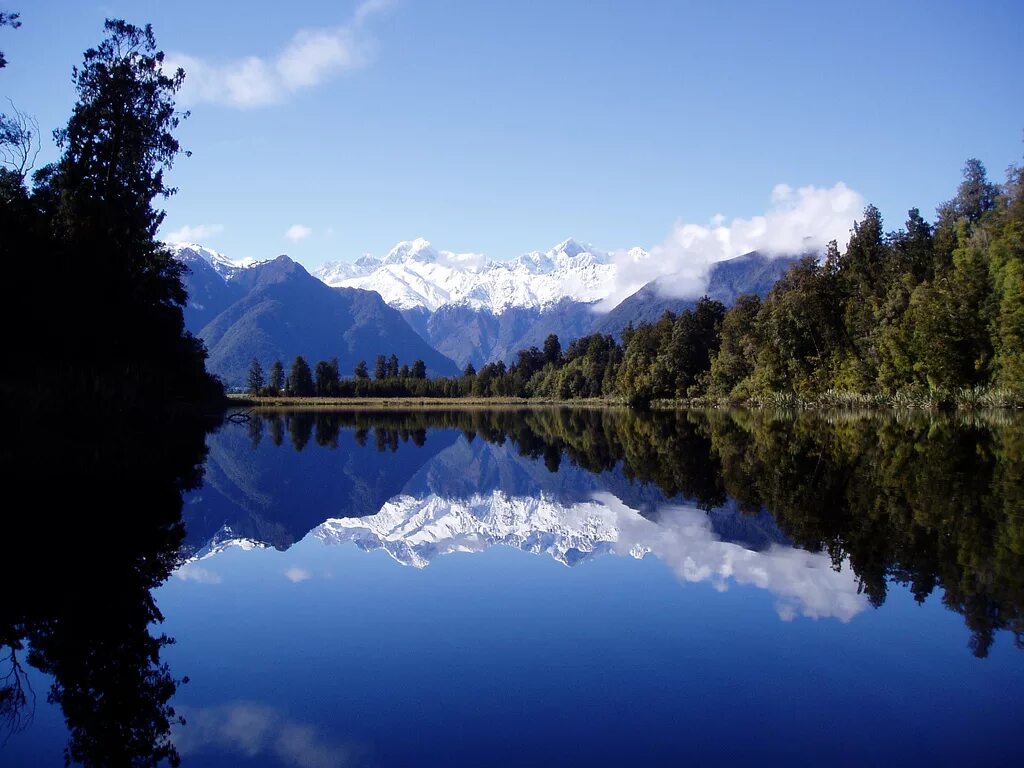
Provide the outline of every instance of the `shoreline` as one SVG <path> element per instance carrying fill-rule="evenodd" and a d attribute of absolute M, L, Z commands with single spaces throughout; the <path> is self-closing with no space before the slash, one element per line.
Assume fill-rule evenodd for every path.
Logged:
<path fill-rule="evenodd" d="M 548 398 L 482 397 L 320 397 L 256 396 L 241 394 L 228 394 L 228 408 L 245 407 L 261 410 L 285 409 L 289 410 L 390 409 L 398 410 L 421 409 L 526 409 L 569 408 L 612 410 L 632 410 L 625 398 L 552 399 Z M 965 414 L 983 412 L 1016 413 L 1024 410 L 1024 403 L 1014 399 L 997 405 L 962 401 L 938 403 L 924 400 L 914 401 L 851 396 L 810 400 L 791 398 L 771 398 L 749 401 L 733 401 L 702 398 L 651 401 L 648 409 L 652 411 L 719 410 L 842 412 Z"/>
<path fill-rule="evenodd" d="M 497 409 L 519 409 L 564 407 L 602 409 L 627 409 L 626 401 L 597 399 L 559 400 L 550 399 L 498 397 L 491 398 L 473 397 L 301 397 L 275 397 L 228 394 L 230 406 L 246 406 L 257 409 L 315 410 L 320 409 L 386 409 L 407 410 L 411 408 L 450 409 L 480 408 Z"/>

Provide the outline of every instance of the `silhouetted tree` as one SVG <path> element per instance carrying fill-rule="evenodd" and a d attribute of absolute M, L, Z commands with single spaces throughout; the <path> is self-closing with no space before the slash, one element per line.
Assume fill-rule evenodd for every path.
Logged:
<path fill-rule="evenodd" d="M 248 392 L 251 394 L 259 394 L 261 390 L 265 387 L 265 379 L 263 370 L 258 358 L 254 357 L 251 362 L 248 374 Z"/>
<path fill-rule="evenodd" d="M 356 365 L 354 369 L 354 375 L 357 380 L 365 381 L 369 379 L 369 374 L 365 360 L 360 360 Z"/>
<path fill-rule="evenodd" d="M 19 19 L 20 14 L 16 13 L 0 12 L 0 27 L 9 26 L 16 29 L 22 25 Z M 7 63 L 6 59 L 2 51 L 0 51 L 0 68 L 4 68 Z"/>
<path fill-rule="evenodd" d="M 164 173 L 182 151 L 172 132 L 181 120 L 173 101 L 185 74 L 166 70 L 150 27 L 137 27 L 120 20 L 106 20 L 104 42 L 85 52 L 83 64 L 72 75 L 79 99 L 66 126 L 53 134 L 62 154 L 57 162 L 38 171 L 29 207 L 20 207 L 29 195 L 22 189 L 0 217 L 0 228 L 11 233 L 9 214 L 30 214 L 37 222 L 25 231 L 36 238 L 32 251 L 46 254 L 47 262 L 62 274 L 64 285 L 48 288 L 45 300 L 62 311 L 40 319 L 30 340 L 15 343 L 25 348 L 25 372 L 31 372 L 31 382 L 9 378 L 8 388 L 52 386 L 65 404 L 87 399 L 93 409 L 151 408 L 158 403 L 183 405 L 223 398 L 223 387 L 205 372 L 206 352 L 201 342 L 185 331 L 182 311 L 185 295 L 181 280 L 183 267 L 154 236 L 165 216 L 153 203 L 175 192 L 165 184 Z M 27 245 L 6 237 L 0 255 L 7 262 L 7 247 L 23 248 Z M 23 299 L 36 305 L 34 296 L 22 294 Z"/>
<path fill-rule="evenodd" d="M 312 396 L 315 392 L 311 371 L 308 365 L 302 356 L 297 356 L 292 364 L 288 379 L 287 388 L 289 394 L 293 396 Z"/>
<path fill-rule="evenodd" d="M 283 365 L 281 361 L 277 360 L 272 365 L 270 370 L 268 386 L 276 394 L 281 392 L 285 386 L 285 378 Z"/>
<path fill-rule="evenodd" d="M 412 366 L 410 374 L 413 379 L 426 379 L 426 368 L 424 360 L 415 360 Z"/>
<path fill-rule="evenodd" d="M 384 354 L 377 356 L 375 364 L 374 377 L 375 380 L 380 381 L 387 377 L 387 360 Z"/>
<path fill-rule="evenodd" d="M 337 359 L 333 359 L 331 362 L 321 361 L 317 363 L 315 375 L 315 384 L 316 394 L 321 397 L 332 396 L 336 391 L 340 380 Z"/>

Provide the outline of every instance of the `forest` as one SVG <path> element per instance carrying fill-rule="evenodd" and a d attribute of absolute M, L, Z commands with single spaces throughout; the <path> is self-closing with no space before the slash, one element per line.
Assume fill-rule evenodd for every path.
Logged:
<path fill-rule="evenodd" d="M 740 403 L 756 405 L 1016 407 L 1024 403 L 1024 170 L 1012 165 L 1003 185 L 991 182 L 982 163 L 972 158 L 963 167 L 963 178 L 953 198 L 939 207 L 934 225 L 912 208 L 902 228 L 887 232 L 878 208 L 868 204 L 843 250 L 833 241 L 822 258 L 805 257 L 785 274 L 763 301 L 754 295 L 741 296 L 731 309 L 704 296 L 678 315 L 667 312 L 655 323 L 626 327 L 620 340 L 600 333 L 575 339 L 564 350 L 557 335 L 549 335 L 542 348 L 521 349 L 511 363 L 490 362 L 477 371 L 470 364 L 461 377 L 429 379 L 381 355 L 372 378 L 363 360 L 348 378 L 336 370 L 296 389 L 294 374 L 263 382 L 260 361 L 254 361 L 249 393 L 353 397 L 503 397 L 560 400 L 602 398 L 644 407 L 654 403 Z"/>

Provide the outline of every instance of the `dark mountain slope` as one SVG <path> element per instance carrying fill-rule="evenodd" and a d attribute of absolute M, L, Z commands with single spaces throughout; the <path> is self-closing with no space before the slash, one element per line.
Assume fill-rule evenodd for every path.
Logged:
<path fill-rule="evenodd" d="M 210 354 L 208 367 L 230 387 L 243 386 L 251 359 L 257 357 L 266 369 L 275 360 L 280 360 L 287 366 L 300 353 L 312 366 L 319 360 L 337 357 L 342 375 L 349 375 L 359 359 L 371 363 L 377 354 L 396 354 L 401 361 L 411 363 L 418 358 L 426 361 L 429 375 L 452 375 L 459 372 L 454 363 L 431 347 L 407 324 L 398 311 L 388 307 L 376 293 L 355 289 L 331 289 L 285 255 L 276 259 L 244 270 L 228 283 L 241 296 L 201 329 L 198 334 L 206 343 Z"/>

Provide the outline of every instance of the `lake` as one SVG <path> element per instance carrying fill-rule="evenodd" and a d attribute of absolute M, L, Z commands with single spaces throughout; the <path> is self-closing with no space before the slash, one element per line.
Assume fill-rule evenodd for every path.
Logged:
<path fill-rule="evenodd" d="M 1024 419 L 1010 415 L 818 414 L 713 411 L 640 414 L 615 410 L 540 408 L 531 410 L 277 411 L 215 426 L 129 434 L 93 428 L 37 437 L 27 454 L 24 482 L 42 501 L 15 514 L 6 575 L 14 588 L 0 617 L 0 765 L 21 765 L 181 763 L 186 766 L 892 765 L 1017 765 L 1024 706 Z"/>

